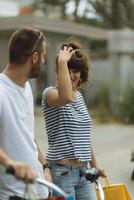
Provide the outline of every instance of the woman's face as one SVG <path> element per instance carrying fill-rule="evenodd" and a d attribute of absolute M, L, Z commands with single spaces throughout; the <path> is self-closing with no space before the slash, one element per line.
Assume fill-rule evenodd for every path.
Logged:
<path fill-rule="evenodd" d="M 72 83 L 72 86 L 73 90 L 77 89 L 80 84 L 81 80 L 80 76 L 81 74 L 79 73 L 81 72 L 76 69 L 69 69 L 70 78 Z"/>

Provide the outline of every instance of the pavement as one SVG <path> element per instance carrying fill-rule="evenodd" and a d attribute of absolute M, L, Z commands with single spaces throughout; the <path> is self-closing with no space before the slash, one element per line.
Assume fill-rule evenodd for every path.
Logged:
<path fill-rule="evenodd" d="M 102 168 L 104 168 L 109 181 L 111 184 L 118 183 L 124 183 L 127 187 L 130 194 L 131 194 L 132 200 L 134 200 L 134 181 L 131 181 L 130 177 L 132 172 L 134 168 L 134 162 L 130 162 L 132 148 L 133 150 L 134 148 L 134 125 L 128 125 L 112 123 L 108 124 L 97 124 L 93 121 L 92 139 L 92 143 L 96 154 L 98 165 Z M 42 151 L 45 153 L 48 147 L 44 121 L 42 113 L 39 110 L 35 112 L 35 137 Z M 99 181 L 103 184 L 102 180 Z"/>

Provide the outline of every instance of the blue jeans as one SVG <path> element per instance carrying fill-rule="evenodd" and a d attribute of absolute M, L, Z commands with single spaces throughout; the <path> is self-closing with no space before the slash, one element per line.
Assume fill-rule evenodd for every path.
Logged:
<path fill-rule="evenodd" d="M 84 176 L 80 176 L 80 170 L 84 170 L 84 168 L 86 169 L 86 167 L 77 167 L 61 165 L 59 165 L 51 161 L 50 164 L 51 169 L 50 169 L 52 177 L 53 182 L 66 192 L 66 193 L 74 196 L 74 200 L 94 200 L 98 199 L 96 197 L 95 187 L 94 184 L 87 180 L 86 179 Z"/>

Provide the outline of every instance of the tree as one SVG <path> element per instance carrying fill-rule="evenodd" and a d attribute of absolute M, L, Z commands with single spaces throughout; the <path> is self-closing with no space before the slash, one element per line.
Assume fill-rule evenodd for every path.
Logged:
<path fill-rule="evenodd" d="M 66 5 L 70 2 L 74 3 L 75 4 L 75 8 L 73 13 L 72 14 L 73 18 L 70 18 L 77 22 L 78 20 L 79 22 L 79 19 L 78 8 L 81 1 L 82 0 L 35 0 L 35 1 L 32 5 L 33 8 L 35 9 L 39 9 L 43 11 L 46 16 L 49 16 L 47 15 L 51 14 L 49 10 L 49 7 L 53 8 L 53 9 L 57 7 L 61 8 L 60 9 L 60 15 L 62 19 L 68 19 L 69 16 L 68 15 L 66 11 Z"/>
<path fill-rule="evenodd" d="M 79 16 L 79 14 L 78 9 L 81 4 L 84 1 L 80 0 L 35 0 L 34 7 L 39 9 L 43 11 L 44 12 L 46 16 L 51 16 L 52 10 L 56 8 L 56 7 L 60 8 L 58 11 L 60 14 L 61 19 L 72 20 L 76 22 L 88 24 L 96 26 L 98 26 L 111 29 L 120 29 L 126 27 L 134 28 L 134 0 L 86 0 L 86 5 L 84 13 L 83 11 L 83 16 Z M 73 13 L 72 14 L 70 19 L 70 17 L 67 13 L 66 11 L 66 7 L 69 2 L 71 2 L 75 4 L 75 8 Z M 52 7 L 51 8 L 51 9 L 48 8 Z"/>
<path fill-rule="evenodd" d="M 78 8 L 80 1 L 81 0 L 74 0 L 75 4 L 75 9 L 73 14 L 74 16 L 74 21 L 77 21 L 75 22 L 79 21 Z"/>
<path fill-rule="evenodd" d="M 39 9 L 41 10 L 45 13 L 46 17 L 49 13 L 50 15 L 49 10 L 48 8 L 51 7 L 55 8 L 56 7 L 60 7 L 61 9 L 60 8 L 61 14 L 61 18 L 65 18 L 66 14 L 66 3 L 69 1 L 67 0 L 35 0 L 34 4 L 32 4 L 32 7 L 34 7 L 34 9 Z"/>
<path fill-rule="evenodd" d="M 125 27 L 127 27 L 134 28 L 134 1 L 132 0 L 94 0 L 87 0 L 87 4 L 86 13 L 90 12 L 89 6 L 90 7 L 92 6 L 95 15 L 97 16 L 95 20 L 96 22 L 100 22 L 100 26 L 101 25 L 107 28 L 119 29 Z"/>

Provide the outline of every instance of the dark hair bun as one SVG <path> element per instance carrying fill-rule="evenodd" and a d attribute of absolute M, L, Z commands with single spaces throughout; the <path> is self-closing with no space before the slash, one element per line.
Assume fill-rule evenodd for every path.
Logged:
<path fill-rule="evenodd" d="M 76 58 L 77 59 L 82 59 L 83 57 L 83 51 L 80 49 L 76 49 L 74 53 L 74 55 Z"/>

